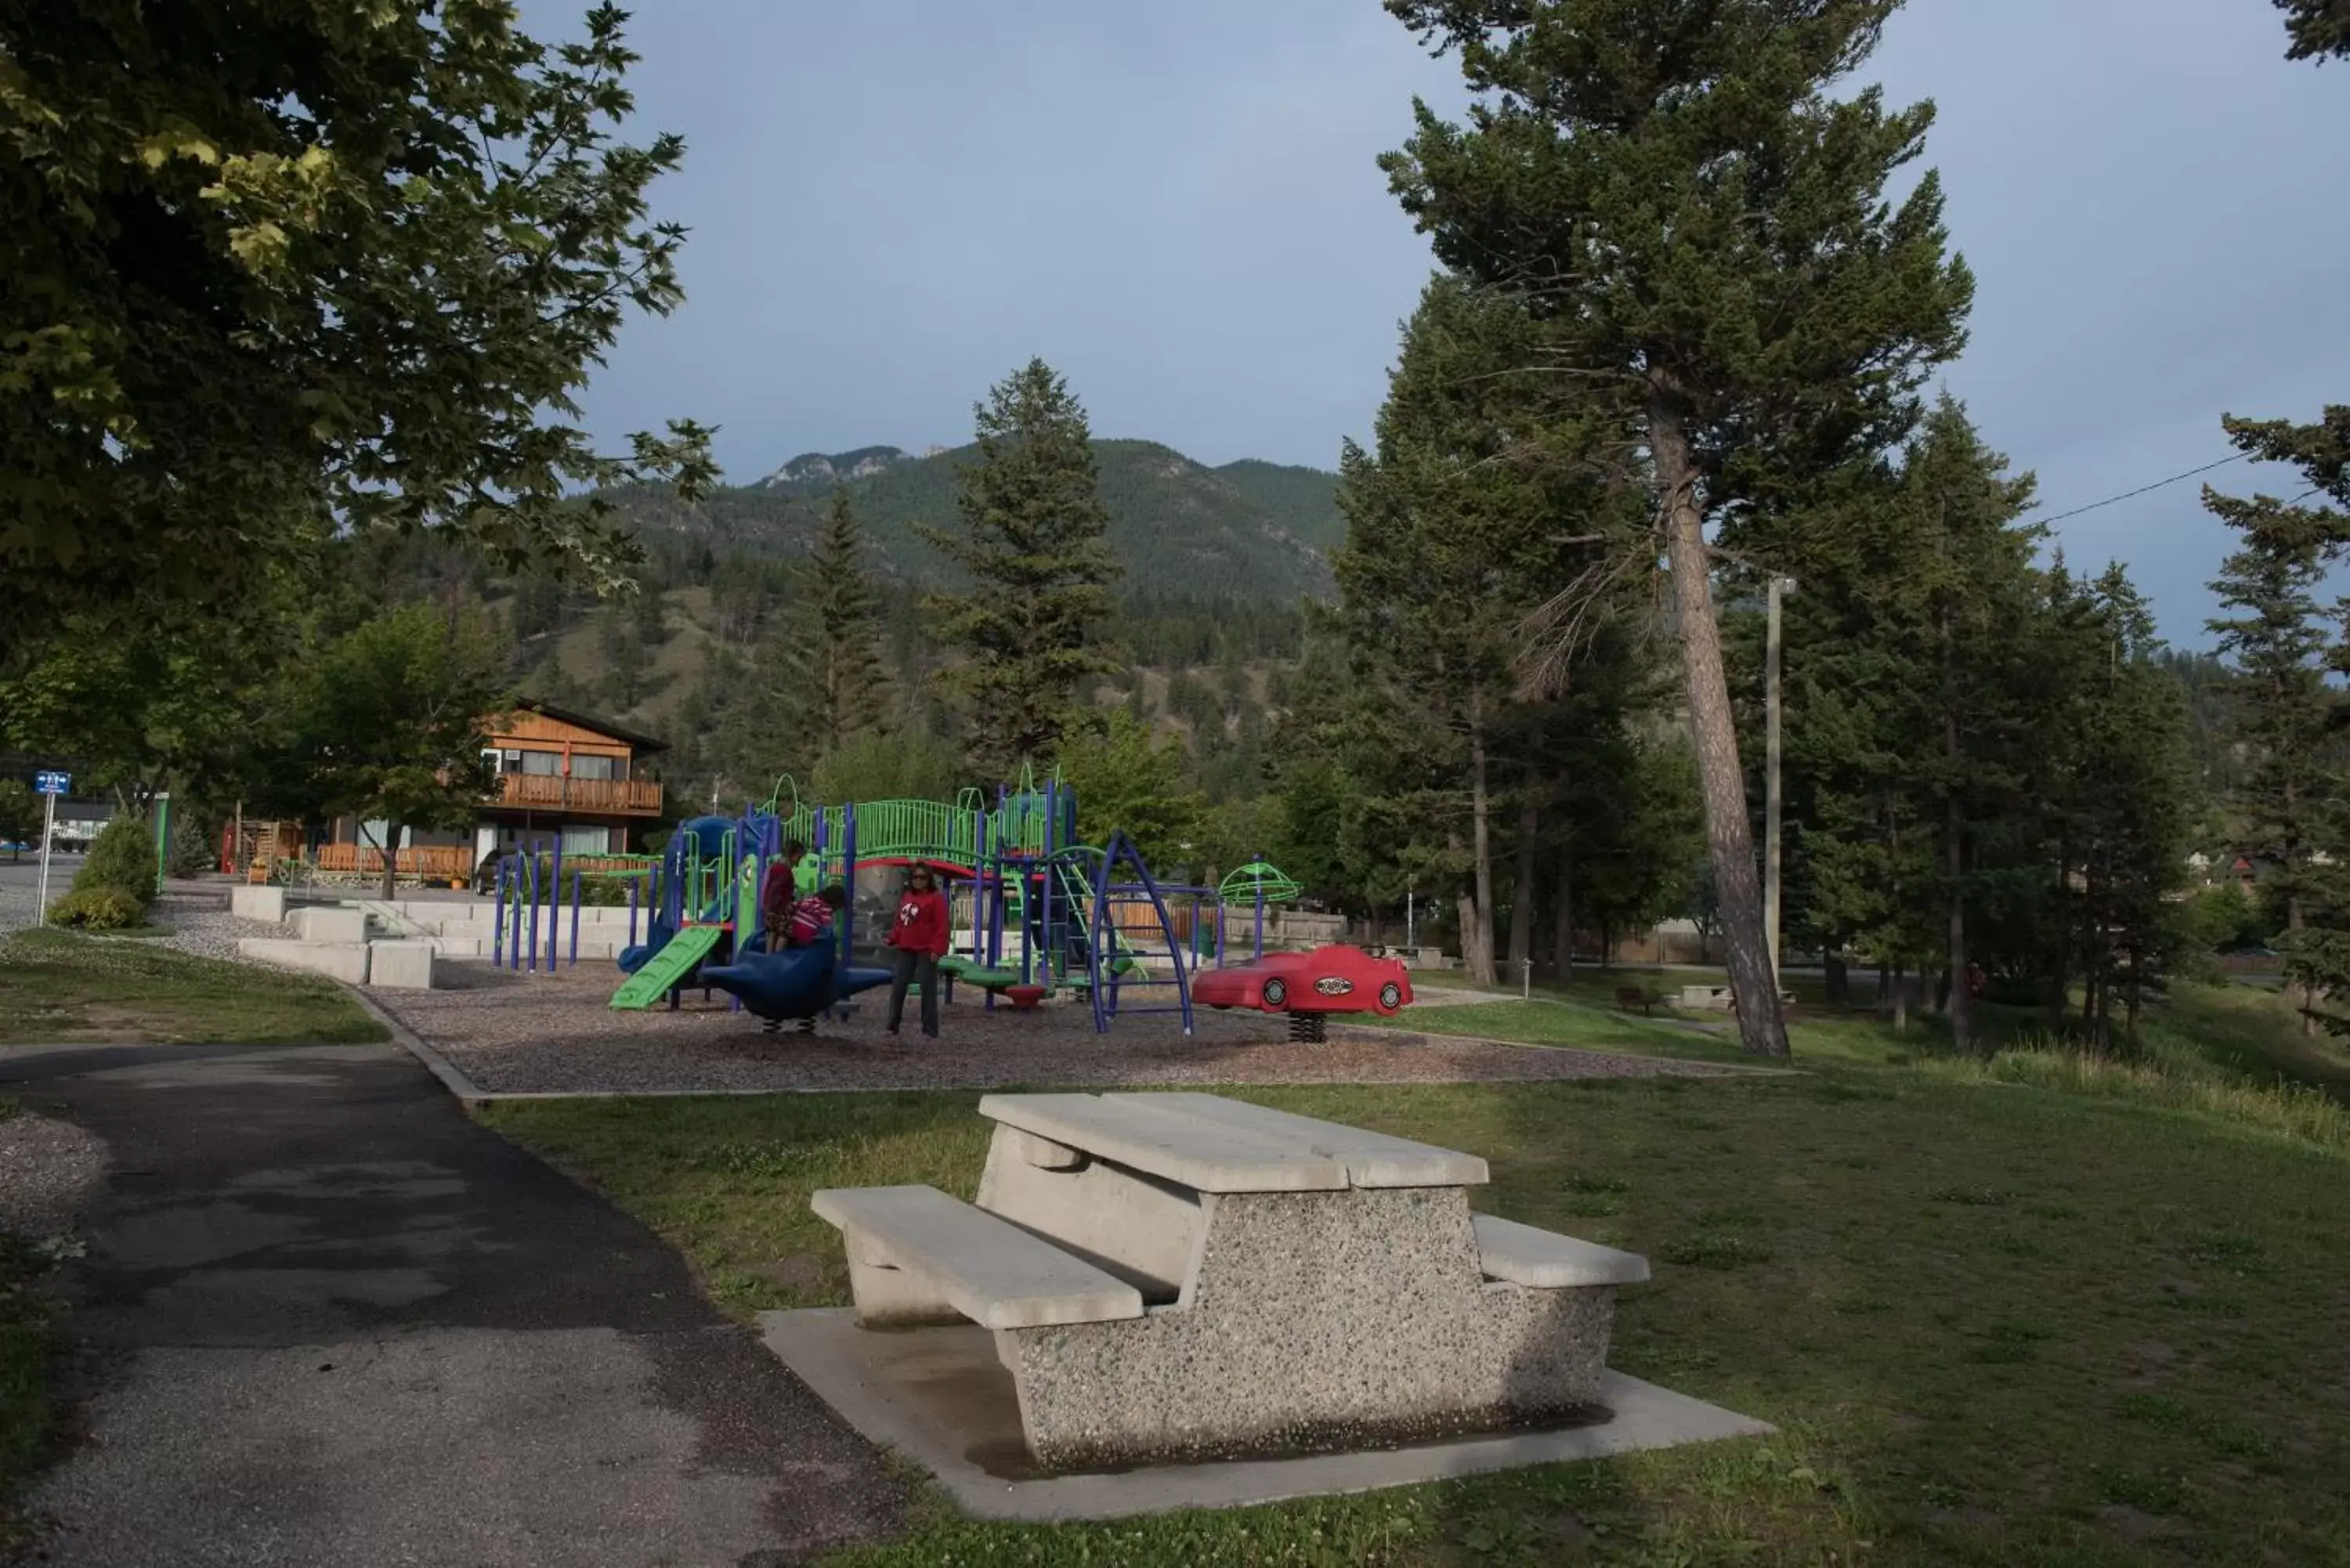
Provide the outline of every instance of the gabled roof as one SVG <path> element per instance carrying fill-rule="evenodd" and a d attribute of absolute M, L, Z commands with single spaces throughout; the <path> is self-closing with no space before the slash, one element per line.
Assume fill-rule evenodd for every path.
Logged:
<path fill-rule="evenodd" d="M 526 697 L 516 701 L 512 711 L 533 712 L 552 720 L 593 732 L 628 744 L 637 753 L 650 754 L 669 750 L 667 742 L 656 737 L 576 710 Z"/>

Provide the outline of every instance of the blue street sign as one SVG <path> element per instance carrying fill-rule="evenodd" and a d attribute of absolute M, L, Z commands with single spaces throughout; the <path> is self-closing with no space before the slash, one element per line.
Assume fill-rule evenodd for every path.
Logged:
<path fill-rule="evenodd" d="M 63 795 L 69 792 L 70 774 L 61 772 L 40 772 L 36 774 L 36 793 L 46 795 Z"/>

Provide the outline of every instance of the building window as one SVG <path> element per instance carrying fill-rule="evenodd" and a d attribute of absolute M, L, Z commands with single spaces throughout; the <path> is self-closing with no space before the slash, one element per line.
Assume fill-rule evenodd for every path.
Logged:
<path fill-rule="evenodd" d="M 613 757 L 602 754 L 575 753 L 572 759 L 572 774 L 575 778 L 596 780 L 610 780 L 616 776 Z"/>
<path fill-rule="evenodd" d="M 586 826 L 567 825 L 561 828 L 561 848 L 566 855 L 601 855 L 610 852 L 610 829 L 604 826 Z"/>
<path fill-rule="evenodd" d="M 534 751 L 519 752 L 520 771 L 527 774 L 543 775 L 555 775 L 559 772 L 561 758 L 558 753 Z M 517 753 L 508 753 L 512 757 Z"/>

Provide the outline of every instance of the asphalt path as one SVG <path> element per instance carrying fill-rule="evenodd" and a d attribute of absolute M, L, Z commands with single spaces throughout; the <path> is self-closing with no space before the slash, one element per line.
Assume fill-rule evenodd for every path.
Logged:
<path fill-rule="evenodd" d="M 397 1047 L 121 1047 L 0 1050 L 0 1091 L 88 1130 L 109 1145 L 111 1170 L 81 1221 L 88 1252 L 67 1276 L 75 1308 L 77 1432 L 29 1501 L 52 1525 L 34 1561 L 52 1564 L 273 1568 L 279 1564 L 762 1568 L 889 1529 L 903 1504 L 902 1486 L 875 1453 L 755 1342 L 698 1295 L 681 1260 L 630 1218 L 469 1119 L 424 1071 Z"/>

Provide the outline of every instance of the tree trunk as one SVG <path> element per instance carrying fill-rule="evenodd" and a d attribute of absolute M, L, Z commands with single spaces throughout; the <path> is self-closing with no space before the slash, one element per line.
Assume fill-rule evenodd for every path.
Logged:
<path fill-rule="evenodd" d="M 2122 1039 L 2125 1047 L 2134 1052 L 2138 1041 L 2138 1023 L 2142 1000 L 2142 982 L 2145 962 L 2143 950 L 2133 946 L 2129 953 L 2130 971 L 2125 989 L 2125 1021 Z"/>
<path fill-rule="evenodd" d="M 2055 913 L 2056 936 L 2048 951 L 2051 968 L 2045 1002 L 2048 1025 L 2052 1032 L 2062 1031 L 2068 1007 L 2069 950 L 2073 938 L 2072 923 L 2066 906 L 2068 892 L 2069 844 L 2059 839 L 2054 907 Z"/>
<path fill-rule="evenodd" d="M 1555 963 L 1559 980 L 1572 980 L 1575 958 L 1572 883 L 1573 857 L 1571 846 L 1563 843 L 1559 852 L 1554 889 L 1555 928 Z"/>
<path fill-rule="evenodd" d="M 1651 371 L 1648 419 L 1650 449 L 1663 501 L 1675 613 L 1682 650 L 1693 742 L 1704 805 L 1709 850 L 1742 1047 L 1752 1054 L 1783 1057 L 1790 1052 L 1765 938 L 1762 895 L 1732 713 L 1711 587 L 1709 560 L 1682 399 L 1665 371 Z"/>
<path fill-rule="evenodd" d="M 387 823 L 383 849 L 384 862 L 380 896 L 383 900 L 388 902 L 395 899 L 397 881 L 397 847 L 401 840 L 404 825 L 395 819 Z"/>
<path fill-rule="evenodd" d="M 1472 693 L 1468 717 L 1471 770 L 1471 822 L 1475 940 L 1472 945 L 1464 934 L 1464 952 L 1473 979 L 1483 985 L 1496 983 L 1493 935 L 1494 902 L 1488 786 L 1488 763 L 1483 723 L 1482 693 Z"/>
<path fill-rule="evenodd" d="M 1599 966 L 1603 971 L 1612 969 L 1614 961 L 1615 929 L 1613 920 L 1603 919 L 1600 923 L 1601 949 Z"/>
<path fill-rule="evenodd" d="M 1536 806 L 1530 786 L 1518 809 L 1513 873 L 1514 885 L 1509 943 L 1509 961 L 1512 973 L 1523 976 L 1533 952 L 1533 929 L 1535 915 L 1535 836 L 1538 825 Z"/>
<path fill-rule="evenodd" d="M 1840 950 L 1831 940 L 1823 958 L 1825 975 L 1825 994 L 1827 1004 L 1832 1008 L 1848 1009 L 1850 1005 L 1850 980 L 1847 963 Z"/>
<path fill-rule="evenodd" d="M 2316 1030 L 2315 1002 L 2316 991 L 2314 982 L 2299 987 L 2301 1001 L 2301 1032 L 2305 1036 L 2314 1035 Z M 2287 936 L 2302 930 L 2304 919 L 2302 898 L 2296 894 L 2287 899 Z M 2288 951 L 2292 945 L 2288 940 Z"/>
<path fill-rule="evenodd" d="M 1946 1011 L 1955 1049 L 1964 1053 L 1972 1051 L 1975 1030 L 1975 1010 L 1969 977 L 1970 960 L 1965 911 L 1964 819 L 1959 794 L 1960 751 L 1960 725 L 1954 700 L 1955 663 L 1954 639 L 1950 613 L 1945 608 L 1940 624 L 1941 659 L 1945 691 L 1943 731 L 1946 767 L 1944 814 L 1945 868 L 1948 880 L 1947 958 L 1950 987 Z"/>
<path fill-rule="evenodd" d="M 1906 1033 L 1908 1022 L 1910 988 L 1906 963 L 1896 963 L 1893 971 L 1893 994 L 1891 1007 L 1891 1023 L 1896 1033 Z"/>

